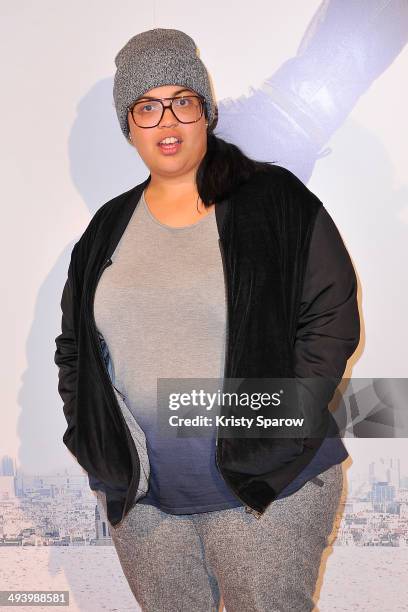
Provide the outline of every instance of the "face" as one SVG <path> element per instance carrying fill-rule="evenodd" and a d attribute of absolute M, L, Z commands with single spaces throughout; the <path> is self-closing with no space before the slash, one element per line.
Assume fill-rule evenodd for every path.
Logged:
<path fill-rule="evenodd" d="M 144 128 L 136 125 L 130 112 L 128 112 L 128 123 L 133 144 L 146 165 L 152 174 L 164 176 L 180 176 L 193 171 L 198 167 L 206 152 L 207 146 L 207 131 L 205 111 L 197 122 L 185 124 L 179 121 L 172 112 L 170 108 L 166 108 L 160 123 L 152 128 Z M 198 95 L 194 90 L 186 89 L 181 85 L 167 85 L 147 90 L 137 101 L 143 100 L 148 104 L 146 97 L 157 98 L 186 95 Z M 165 138 L 170 136 L 174 136 L 182 141 L 175 151 L 166 151 L 161 148 L 158 143 Z M 171 101 L 165 100 L 164 105 L 168 105 Z"/>

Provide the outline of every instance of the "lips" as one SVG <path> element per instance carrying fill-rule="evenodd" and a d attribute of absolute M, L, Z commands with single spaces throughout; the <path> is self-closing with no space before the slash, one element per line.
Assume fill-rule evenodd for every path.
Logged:
<path fill-rule="evenodd" d="M 169 144 L 158 144 L 160 150 L 162 154 L 167 155 L 172 155 L 176 154 L 179 150 L 181 146 L 181 142 L 182 141 Z"/>
<path fill-rule="evenodd" d="M 183 140 L 179 137 L 173 134 L 171 134 L 159 140 L 157 144 L 159 145 L 157 146 L 161 146 L 160 144 L 162 140 L 164 140 L 166 138 L 176 138 L 179 142 L 180 144 L 182 141 Z M 177 144 L 175 143 L 170 143 L 173 144 Z"/>

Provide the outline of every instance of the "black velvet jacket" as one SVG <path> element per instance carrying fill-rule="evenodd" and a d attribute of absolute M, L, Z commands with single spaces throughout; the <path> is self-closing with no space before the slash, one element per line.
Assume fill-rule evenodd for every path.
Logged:
<path fill-rule="evenodd" d="M 268 173 L 256 174 L 227 200 L 215 204 L 215 210 L 227 292 L 227 343 L 224 378 L 280 378 L 297 378 L 294 343 L 297 337 L 300 309 L 307 310 L 307 304 L 300 303 L 311 237 L 316 217 L 323 204 L 293 173 L 283 167 L 272 165 Z M 103 205 L 96 213 L 72 251 L 68 274 L 61 300 L 62 332 L 55 340 L 57 348 L 54 359 L 59 369 L 59 389 L 68 426 L 63 437 L 64 443 L 87 473 L 105 485 L 108 517 L 112 525 L 118 524 L 132 507 L 140 476 L 140 461 L 136 447 L 122 414 L 103 360 L 93 314 L 93 300 L 98 281 L 125 229 L 145 188 L 150 180 L 150 175 L 145 181 Z M 241 501 L 258 516 L 313 458 L 323 438 L 294 439 L 218 437 L 216 451 L 217 465 L 226 482 Z M 336 435 L 338 428 L 326 407 L 342 377 L 347 359 L 355 350 L 359 339 L 359 318 L 356 302 L 351 313 L 350 335 L 324 383 L 324 391 L 316 407 L 324 416 L 322 428 L 326 435 Z M 349 274 L 355 275 L 347 253 L 344 260 Z"/>

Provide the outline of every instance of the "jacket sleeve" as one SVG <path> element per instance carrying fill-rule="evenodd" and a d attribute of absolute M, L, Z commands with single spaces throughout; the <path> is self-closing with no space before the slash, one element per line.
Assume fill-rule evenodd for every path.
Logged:
<path fill-rule="evenodd" d="M 61 327 L 61 334 L 55 338 L 56 349 L 54 357 L 54 361 L 58 368 L 58 391 L 63 401 L 63 410 L 68 426 L 63 437 L 63 442 L 75 456 L 74 439 L 73 435 L 75 428 L 75 407 L 77 372 L 77 360 L 78 354 L 76 333 L 75 335 L 74 314 L 75 293 L 74 270 L 75 255 L 77 248 L 77 243 L 73 248 L 66 281 L 63 290 L 60 304 L 62 312 Z"/>
<path fill-rule="evenodd" d="M 68 426 L 63 437 L 63 442 L 76 457 L 75 442 L 77 382 L 78 348 L 78 339 L 76 335 L 79 323 L 79 313 L 82 294 L 84 271 L 90 252 L 108 207 L 117 199 L 113 199 L 100 207 L 92 217 L 83 233 L 75 244 L 72 250 L 66 281 L 63 290 L 60 304 L 62 313 L 61 326 L 61 334 L 55 338 L 56 349 L 54 357 L 54 361 L 58 368 L 58 391 L 63 402 L 63 410 Z"/>
<path fill-rule="evenodd" d="M 357 280 L 351 260 L 337 227 L 325 207 L 321 205 L 316 218 L 312 234 L 306 267 L 298 320 L 294 350 L 294 370 L 297 377 L 314 379 L 316 385 L 311 396 L 317 394 L 324 410 L 331 400 L 345 370 L 348 358 L 353 354 L 358 345 L 360 336 L 360 322 L 357 298 Z M 313 401 L 310 401 L 310 408 L 313 412 Z"/>

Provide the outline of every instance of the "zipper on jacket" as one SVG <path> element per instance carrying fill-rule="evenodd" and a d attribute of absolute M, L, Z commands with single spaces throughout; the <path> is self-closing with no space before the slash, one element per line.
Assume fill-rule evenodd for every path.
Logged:
<path fill-rule="evenodd" d="M 324 486 L 324 481 L 318 477 L 315 477 L 311 479 L 311 482 L 316 485 L 320 487 Z"/>
<path fill-rule="evenodd" d="M 118 389 L 117 388 L 113 383 L 111 383 L 114 388 L 116 391 L 120 396 L 123 400 L 124 401 L 126 401 L 126 396 Z"/>
<path fill-rule="evenodd" d="M 107 373 L 99 340 L 94 314 L 94 299 L 99 280 L 105 269 L 113 263 L 110 256 L 103 264 L 97 276 L 97 278 L 92 289 L 92 293 L 90 297 L 91 314 L 90 325 L 94 341 L 93 348 L 95 356 L 102 374 L 102 379 L 109 380 L 109 388 L 111 393 L 111 397 L 117 406 L 117 400 L 114 393 L 112 385 Z M 130 484 L 127 494 L 121 520 L 124 518 L 129 499 L 133 498 L 136 492 L 137 488 L 136 489 Z M 136 451 L 136 455 L 138 462 L 138 472 L 137 480 L 140 480 L 140 460 Z M 119 410 L 118 411 L 120 417 L 123 421 L 125 423 L 120 407 L 118 406 Z M 95 349 L 95 345 L 97 345 L 98 349 Z"/>
<path fill-rule="evenodd" d="M 228 349 L 229 343 L 229 294 L 227 282 L 227 272 L 225 262 L 225 256 L 222 241 L 219 237 L 218 241 L 220 248 L 223 268 L 224 276 L 225 293 L 226 301 L 227 323 L 226 327 L 227 331 L 226 338 L 226 350 L 223 376 L 225 380 L 225 374 L 227 370 Z M 262 512 L 257 511 L 246 503 L 230 486 L 225 479 L 220 469 L 218 457 L 218 427 L 216 430 L 216 440 L 215 459 L 218 470 L 222 478 L 228 487 L 233 493 L 245 506 L 245 512 L 253 514 L 258 519 L 262 516 Z M 224 381 L 223 383 L 223 392 L 224 390 Z"/>

